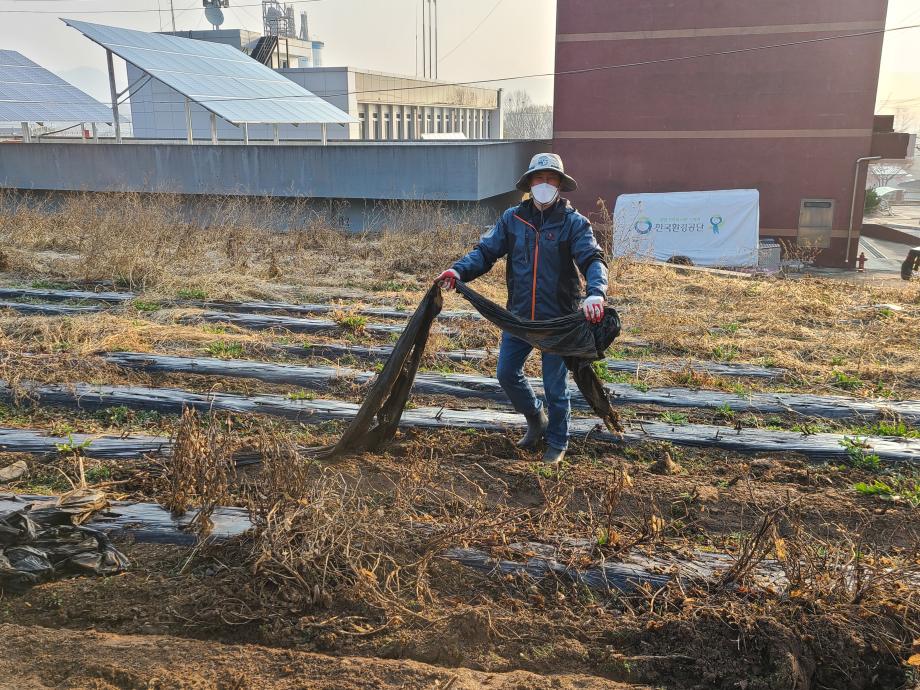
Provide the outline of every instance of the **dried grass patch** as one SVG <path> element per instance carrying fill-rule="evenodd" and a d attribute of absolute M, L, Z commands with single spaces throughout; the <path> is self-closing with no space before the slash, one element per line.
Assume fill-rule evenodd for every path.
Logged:
<path fill-rule="evenodd" d="M 275 281 L 281 276 L 308 276 L 327 271 L 331 263 L 347 261 L 354 253 L 353 238 L 341 228 L 330 226 L 326 218 L 308 210 L 305 204 L 283 205 L 268 199 L 257 201 L 226 197 L 207 210 L 195 209 L 179 196 L 124 193 L 104 195 L 69 195 L 55 205 L 8 193 L 0 202 L 6 213 L 0 214 L 0 237 L 16 249 L 12 261 L 17 270 L 51 273 L 57 278 L 80 280 L 109 280 L 128 288 L 173 296 L 179 289 L 194 288 L 216 298 L 242 297 L 271 298 L 282 292 Z"/>
<path fill-rule="evenodd" d="M 785 279 L 737 279 L 714 275 L 683 275 L 665 267 L 634 263 L 625 268 L 622 281 L 612 288 L 612 303 L 626 305 L 625 328 L 638 328 L 638 336 L 653 343 L 657 352 L 725 362 L 751 362 L 789 369 L 808 386 L 829 389 L 837 369 L 861 380 L 853 391 L 876 395 L 879 383 L 893 392 L 901 387 L 920 388 L 920 365 L 915 354 L 917 334 L 920 330 L 920 308 L 915 307 L 884 317 L 870 305 L 888 302 L 913 305 L 917 296 L 907 288 L 871 286 L 821 278 Z"/>
<path fill-rule="evenodd" d="M 3 351 L 26 351 L 34 353 L 54 354 L 64 352 L 82 356 L 114 351 L 146 352 L 183 347 L 203 347 L 216 341 L 237 342 L 255 347 L 271 339 L 268 333 L 255 333 L 234 327 L 211 329 L 197 325 L 185 325 L 174 323 L 170 315 L 161 311 L 140 320 L 123 314 L 102 312 L 98 314 L 80 315 L 62 318 L 49 318 L 40 316 L 0 317 L 0 345 Z"/>
<path fill-rule="evenodd" d="M 364 290 L 377 295 L 393 295 L 411 309 L 434 276 L 470 249 L 493 220 L 473 210 L 461 218 L 438 204 L 408 203 L 386 210 L 375 232 L 349 233 L 343 230 L 335 208 L 327 215 L 286 203 L 225 198 L 207 211 L 207 222 L 192 224 L 185 200 L 167 195 L 73 195 L 53 205 L 9 194 L 0 199 L 0 234 L 11 270 L 56 279 L 104 279 L 145 291 L 145 297 L 175 297 L 180 290 L 191 290 L 211 298 L 296 300 L 298 295 L 328 290 Z M 797 279 L 740 279 L 716 274 L 679 272 L 669 268 L 612 258 L 610 303 L 623 308 L 625 336 L 650 342 L 652 354 L 783 367 L 794 373 L 789 383 L 797 388 L 872 396 L 908 395 L 920 390 L 920 364 L 915 354 L 920 330 L 920 298 L 911 286 L 883 286 L 812 277 Z M 497 333 L 486 326 L 463 324 L 461 337 L 449 345 L 474 348 L 497 343 Z M 476 281 L 476 289 L 498 302 L 505 301 L 504 268 L 501 260 L 492 272 Z M 884 302 L 904 305 L 907 309 L 890 313 L 870 307 Z M 138 337 L 137 333 L 123 336 L 112 334 L 112 347 Z M 448 308 L 468 309 L 464 301 L 448 296 Z M 603 220 L 596 229 L 601 238 L 606 231 Z"/>

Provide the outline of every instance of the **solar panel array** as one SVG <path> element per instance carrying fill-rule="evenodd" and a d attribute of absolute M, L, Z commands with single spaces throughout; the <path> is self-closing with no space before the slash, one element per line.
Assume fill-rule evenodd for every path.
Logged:
<path fill-rule="evenodd" d="M 355 118 L 230 45 L 137 31 L 66 19 L 65 23 L 81 32 L 88 38 L 222 118 L 234 124 L 343 123 L 358 122 Z"/>
<path fill-rule="evenodd" d="M 11 122 L 112 122 L 112 111 L 82 91 L 17 52 L 9 50 L 0 50 L 0 121 Z"/>

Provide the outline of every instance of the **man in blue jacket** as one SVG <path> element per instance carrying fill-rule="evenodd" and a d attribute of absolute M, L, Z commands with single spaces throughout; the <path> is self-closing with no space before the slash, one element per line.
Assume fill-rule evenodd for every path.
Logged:
<path fill-rule="evenodd" d="M 571 313 L 581 308 L 590 322 L 599 322 L 602 318 L 608 283 L 607 263 L 588 220 L 559 194 L 577 189 L 577 182 L 565 173 L 561 157 L 545 152 L 535 156 L 517 184 L 518 190 L 530 193 L 530 198 L 506 211 L 493 228 L 482 237 L 475 248 L 437 278 L 443 289 L 453 289 L 457 279 L 468 282 L 488 272 L 499 258 L 506 256 L 507 308 L 519 317 L 532 320 L 545 320 Z M 517 446 L 534 450 L 545 436 L 546 446 L 543 459 L 545 463 L 558 463 L 564 458 L 569 438 L 570 403 L 567 385 L 567 369 L 561 355 L 542 354 L 542 370 L 546 403 L 537 398 L 522 370 L 533 346 L 504 332 L 501 342 L 496 376 L 517 411 L 525 415 L 528 430 Z M 587 297 L 582 294 L 580 275 L 584 277 L 587 287 Z"/>

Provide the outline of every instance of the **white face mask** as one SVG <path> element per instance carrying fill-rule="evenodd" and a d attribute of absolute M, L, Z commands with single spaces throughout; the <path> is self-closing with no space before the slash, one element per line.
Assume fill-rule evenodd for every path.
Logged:
<path fill-rule="evenodd" d="M 531 187 L 531 194 L 534 199 L 541 204 L 545 205 L 554 201 L 558 195 L 559 191 L 557 187 L 547 183 L 541 183 Z"/>

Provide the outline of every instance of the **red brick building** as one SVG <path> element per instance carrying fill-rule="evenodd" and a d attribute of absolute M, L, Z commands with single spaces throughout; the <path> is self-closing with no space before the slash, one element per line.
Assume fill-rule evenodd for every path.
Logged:
<path fill-rule="evenodd" d="M 554 145 L 581 186 L 572 201 L 585 212 L 593 212 L 600 197 L 612 208 L 618 194 L 629 193 L 755 188 L 761 192 L 761 236 L 795 241 L 797 237 L 826 247 L 818 261 L 826 265 L 844 265 L 857 159 L 875 154 L 903 158 L 907 135 L 892 134 L 889 121 L 873 119 L 884 34 L 875 34 L 733 54 L 560 75 L 555 80 Z M 887 0 L 647 0 L 625 3 L 608 0 L 558 0 L 556 72 L 696 55 L 879 30 L 885 27 Z M 851 242 L 851 262 L 861 226 L 866 167 L 862 162 L 856 189 L 856 215 Z"/>

